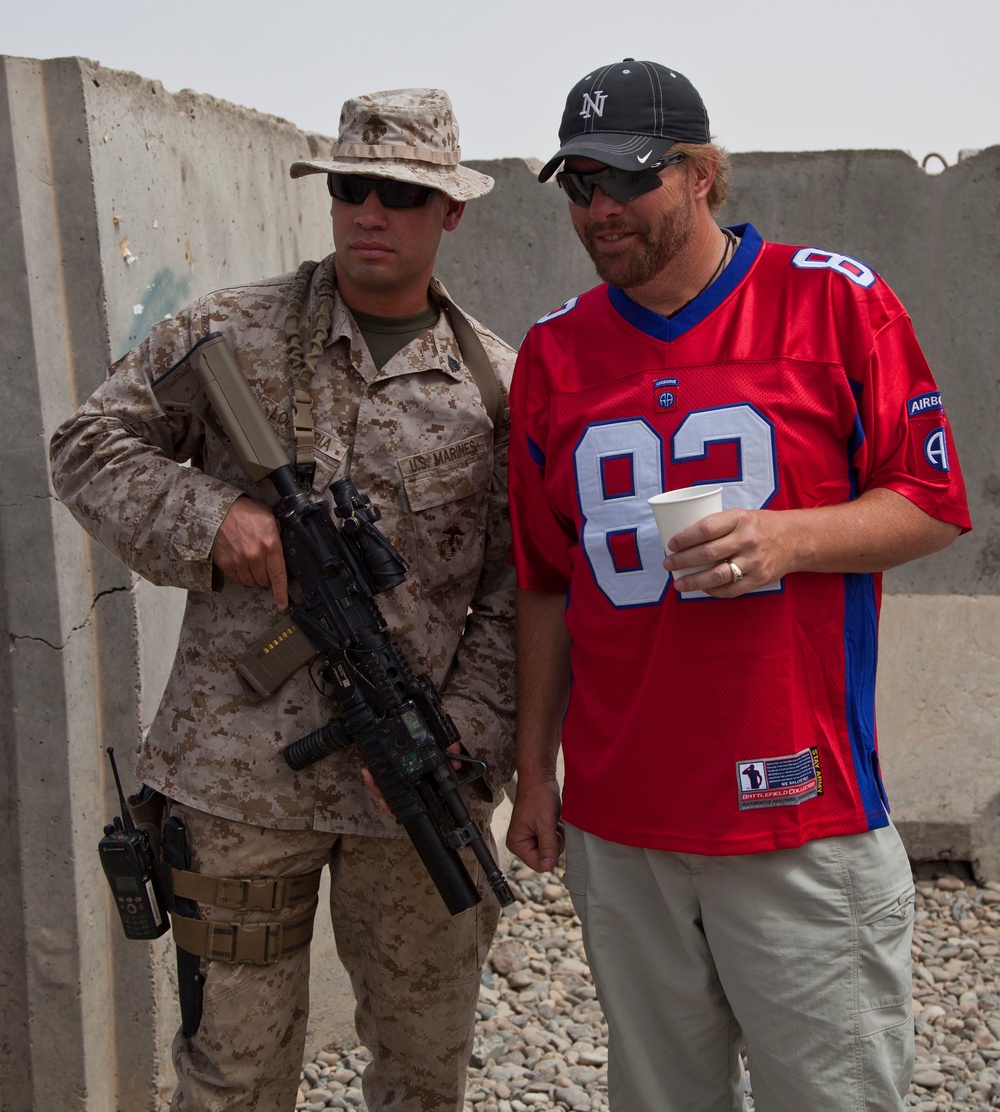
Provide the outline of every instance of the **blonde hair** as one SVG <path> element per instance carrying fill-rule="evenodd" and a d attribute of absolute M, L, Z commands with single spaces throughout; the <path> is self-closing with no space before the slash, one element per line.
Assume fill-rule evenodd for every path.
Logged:
<path fill-rule="evenodd" d="M 699 172 L 705 173 L 714 167 L 714 178 L 707 199 L 710 210 L 714 213 L 721 209 L 726 203 L 731 183 L 731 160 L 725 149 L 713 143 L 693 143 L 677 142 L 671 147 L 669 153 L 683 153 Z"/>

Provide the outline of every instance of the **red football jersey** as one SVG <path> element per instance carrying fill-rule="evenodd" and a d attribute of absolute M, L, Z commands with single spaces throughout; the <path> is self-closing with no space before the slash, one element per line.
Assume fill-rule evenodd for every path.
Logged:
<path fill-rule="evenodd" d="M 723 506 L 774 510 L 842 504 L 871 487 L 890 487 L 938 519 L 970 528 L 964 485 L 942 400 L 904 309 L 885 282 L 863 264 L 832 252 L 767 243 L 747 224 L 733 261 L 709 289 L 671 320 L 649 311 L 602 284 L 533 325 L 521 347 L 513 380 L 510 493 L 519 586 L 530 590 L 567 592 L 566 622 L 572 639 L 572 690 L 562 736 L 566 773 L 562 813 L 568 821 L 607 840 L 658 849 L 707 854 L 749 853 L 796 846 L 814 838 L 859 832 L 888 824 L 887 804 L 879 773 L 874 712 L 880 575 L 798 573 L 734 600 L 677 592 L 662 565 L 663 550 L 647 499 L 660 491 L 699 484 L 723 485 Z"/>

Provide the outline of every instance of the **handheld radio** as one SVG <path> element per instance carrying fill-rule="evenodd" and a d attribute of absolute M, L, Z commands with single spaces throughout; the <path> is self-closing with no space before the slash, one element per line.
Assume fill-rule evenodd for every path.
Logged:
<path fill-rule="evenodd" d="M 122 815 L 104 827 L 104 835 L 98 845 L 101 863 L 113 894 L 126 938 L 152 940 L 164 934 L 170 927 L 149 837 L 145 830 L 136 828 L 128 809 L 115 762 L 113 748 L 108 747 L 108 753 L 118 793 Z"/>

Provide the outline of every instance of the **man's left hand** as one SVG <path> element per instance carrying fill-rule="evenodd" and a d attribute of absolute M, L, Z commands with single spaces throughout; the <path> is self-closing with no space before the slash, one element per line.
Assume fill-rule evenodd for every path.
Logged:
<path fill-rule="evenodd" d="M 676 589 L 681 592 L 702 591 L 714 597 L 732 598 L 775 582 L 792 569 L 790 565 L 794 550 L 781 520 L 786 515 L 776 511 L 755 511 L 736 509 L 712 514 L 677 534 L 670 541 L 672 552 L 664 561 L 664 567 L 674 575 Z M 689 576 L 685 576 L 685 568 L 713 563 L 713 567 Z M 738 578 L 731 565 L 735 565 L 741 574 Z"/>
<path fill-rule="evenodd" d="M 775 582 L 792 572 L 877 573 L 942 549 L 958 536 L 961 527 L 932 517 L 902 495 L 887 487 L 873 487 L 848 503 L 803 509 L 769 510 L 732 509 L 709 515 L 671 538 L 664 567 L 673 574 L 678 591 L 703 591 L 714 597 L 734 598 Z M 685 577 L 684 569 L 713 563 L 714 567 Z"/>

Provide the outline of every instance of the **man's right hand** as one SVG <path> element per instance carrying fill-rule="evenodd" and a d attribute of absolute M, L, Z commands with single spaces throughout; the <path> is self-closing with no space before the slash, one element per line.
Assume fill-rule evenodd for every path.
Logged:
<path fill-rule="evenodd" d="M 531 868 L 538 872 L 546 872 L 554 868 L 563 848 L 563 830 L 559 819 L 561 804 L 559 784 L 555 778 L 529 783 L 519 775 L 516 788 L 514 805 L 506 839 L 507 848 Z"/>
<path fill-rule="evenodd" d="M 278 527 L 273 512 L 265 505 L 246 496 L 241 496 L 232 504 L 218 531 L 212 552 L 213 563 L 229 578 L 234 579 L 249 587 L 270 587 L 279 610 L 286 610 L 288 603 L 287 575 Z"/>

